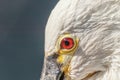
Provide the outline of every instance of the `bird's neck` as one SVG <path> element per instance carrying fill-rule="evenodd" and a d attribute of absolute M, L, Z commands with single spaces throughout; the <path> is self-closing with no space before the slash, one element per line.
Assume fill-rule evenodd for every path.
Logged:
<path fill-rule="evenodd" d="M 97 75 L 95 76 L 97 77 L 93 77 L 92 79 L 89 80 L 120 80 L 120 68 L 116 67 L 118 68 L 113 67 L 115 68 L 112 68 L 106 71 L 107 72 L 102 72 Z"/>
<path fill-rule="evenodd" d="M 107 67 L 106 65 L 107 68 L 106 71 L 101 72 L 92 77 L 93 78 L 89 80 L 120 80 L 120 54 L 116 54 L 112 56 L 108 59 Z"/>
<path fill-rule="evenodd" d="M 112 56 L 111 57 L 109 61 L 111 62 L 107 65 L 109 65 L 109 67 L 107 71 L 106 71 L 104 76 L 102 77 L 105 77 L 101 80 L 120 80 L 120 54 L 115 54 Z M 107 79 L 104 79 L 105 78 Z"/>

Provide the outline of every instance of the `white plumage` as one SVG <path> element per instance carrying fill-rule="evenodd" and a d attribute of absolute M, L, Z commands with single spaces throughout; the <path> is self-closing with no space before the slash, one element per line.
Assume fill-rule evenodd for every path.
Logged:
<path fill-rule="evenodd" d="M 46 29 L 45 40 L 45 48 L 46 56 L 50 55 L 54 53 L 56 41 L 58 37 L 62 34 L 67 33 L 73 34 L 79 37 L 80 41 L 78 50 L 75 53 L 71 61 L 70 65 L 71 69 L 70 70 L 69 75 L 71 78 L 71 80 L 120 80 L 120 0 L 60 0 L 56 6 L 53 10 L 48 21 Z M 91 77 L 87 79 L 83 79 L 90 73 L 96 72 L 96 71 L 98 72 Z"/>

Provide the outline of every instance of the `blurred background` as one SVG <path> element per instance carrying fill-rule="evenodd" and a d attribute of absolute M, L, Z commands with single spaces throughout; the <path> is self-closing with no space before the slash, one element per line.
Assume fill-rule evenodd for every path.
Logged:
<path fill-rule="evenodd" d="M 44 32 L 46 23 L 49 15 L 51 11 L 54 7 L 58 0 L 0 0 L 0 80 L 39 80 L 43 61 L 44 49 Z"/>

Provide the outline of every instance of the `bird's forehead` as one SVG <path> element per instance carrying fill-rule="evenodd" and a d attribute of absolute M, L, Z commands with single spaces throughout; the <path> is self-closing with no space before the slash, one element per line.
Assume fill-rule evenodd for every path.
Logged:
<path fill-rule="evenodd" d="M 73 3 L 73 0 L 67 0 L 63 1 L 65 0 L 60 0 L 56 6 L 51 13 L 50 17 L 49 18 L 46 26 L 45 37 L 45 51 L 48 52 L 52 50 L 55 46 L 55 43 L 59 35 L 63 33 L 69 31 L 66 29 L 69 29 L 71 25 L 73 18 L 74 13 L 74 9 L 72 8 L 75 8 L 75 4 L 76 6 L 75 2 Z M 69 20 L 66 21 L 67 17 Z M 74 1 L 78 1 L 79 0 L 74 0 Z M 71 11 L 71 12 L 68 11 L 72 10 Z M 68 27 L 65 27 L 66 26 Z"/>

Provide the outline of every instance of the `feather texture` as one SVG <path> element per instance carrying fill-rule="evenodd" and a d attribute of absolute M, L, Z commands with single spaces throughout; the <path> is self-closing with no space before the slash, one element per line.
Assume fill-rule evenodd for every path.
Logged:
<path fill-rule="evenodd" d="M 97 71 L 100 71 L 88 79 L 86 80 L 120 80 L 120 0 L 60 0 L 57 5 L 53 10 L 48 21 L 46 29 L 45 49 L 46 53 L 50 52 L 51 51 L 55 52 L 54 51 L 55 44 L 59 35 L 63 34 L 68 32 L 68 33 L 76 35 L 78 38 L 79 36 L 80 42 L 79 47 L 71 61 L 70 65 L 70 69 L 69 76 L 70 76 L 72 80 L 81 80 L 90 73 Z"/>

